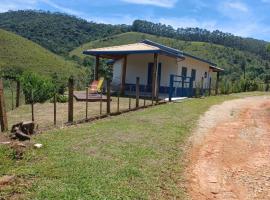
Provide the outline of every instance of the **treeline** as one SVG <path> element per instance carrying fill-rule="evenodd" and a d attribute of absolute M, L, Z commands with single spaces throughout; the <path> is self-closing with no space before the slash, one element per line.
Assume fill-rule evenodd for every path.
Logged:
<path fill-rule="evenodd" d="M 121 33 L 126 32 L 131 28 L 126 25 L 114 25 L 100 24 L 92 22 L 88 22 L 85 20 L 76 17 L 61 13 L 56 13 L 40 11 L 28 10 L 23 11 L 11 11 L 4 13 L 0 13 L 0 28 L 13 32 L 35 42 L 48 49 L 55 53 L 62 55 L 67 55 L 69 51 L 89 41 Z"/>
<path fill-rule="evenodd" d="M 0 28 L 13 32 L 31 40 L 58 54 L 67 55 L 69 51 L 87 42 L 122 33 L 131 31 L 145 33 L 177 39 L 185 41 L 196 41 L 212 43 L 234 48 L 240 50 L 246 51 L 258 55 L 264 59 L 270 59 L 270 57 L 266 50 L 267 42 L 255 39 L 238 37 L 228 33 L 224 33 L 217 30 L 212 32 L 205 29 L 195 28 L 182 28 L 174 29 L 172 26 L 140 20 L 135 20 L 132 25 L 119 25 L 101 24 L 87 21 L 76 17 L 61 13 L 56 13 L 32 10 L 26 10 L 22 11 L 11 11 L 4 13 L 0 13 Z"/>
<path fill-rule="evenodd" d="M 133 22 L 132 29 L 133 31 L 138 32 L 146 33 L 155 35 L 173 38 L 186 41 L 194 41 L 205 42 L 222 45 L 227 47 L 231 47 L 236 49 L 245 51 L 253 53 L 260 56 L 264 59 L 269 59 L 270 57 L 267 51 L 267 45 L 268 43 L 264 41 L 251 38 L 244 38 L 233 35 L 229 33 L 224 33 L 218 30 L 212 32 L 205 29 L 195 28 L 181 28 L 175 29 L 171 26 L 158 23 L 154 23 L 142 20 L 137 20 Z"/>

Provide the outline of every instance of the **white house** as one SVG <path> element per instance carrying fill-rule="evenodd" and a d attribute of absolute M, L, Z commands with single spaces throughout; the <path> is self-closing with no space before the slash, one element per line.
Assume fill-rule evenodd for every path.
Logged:
<path fill-rule="evenodd" d="M 186 53 L 145 39 L 144 41 L 137 43 L 125 45 L 93 49 L 84 51 L 84 54 L 96 56 L 96 66 L 95 71 L 98 72 L 99 62 L 99 58 L 106 58 L 114 60 L 113 67 L 113 77 L 112 84 L 115 86 L 120 88 L 122 93 L 130 89 L 134 90 L 136 82 L 136 77 L 139 77 L 140 83 L 140 90 L 147 92 L 151 92 L 154 97 L 161 93 L 165 93 L 168 94 L 170 92 L 175 94 L 175 96 L 194 96 L 194 87 L 199 87 L 203 90 L 209 89 L 211 81 L 216 71 L 217 75 L 216 87 L 218 87 L 219 72 L 223 71 L 223 69 L 217 67 L 217 65 L 209 61 L 191 55 Z M 95 78 L 98 79 L 98 73 L 95 73 Z"/>

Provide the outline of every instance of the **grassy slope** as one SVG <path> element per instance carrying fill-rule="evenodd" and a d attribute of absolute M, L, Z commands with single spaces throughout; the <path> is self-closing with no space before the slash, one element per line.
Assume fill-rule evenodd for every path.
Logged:
<path fill-rule="evenodd" d="M 33 187 L 27 187 L 23 183 L 0 191 L 0 195 L 5 196 L 22 192 L 23 198 L 36 199 L 149 199 L 185 199 L 185 193 L 183 187 L 183 160 L 185 143 L 186 139 L 192 132 L 200 115 L 204 113 L 210 106 L 234 98 L 242 97 L 242 95 L 230 95 L 190 100 L 183 103 L 173 103 L 100 121 L 93 124 L 87 124 L 76 127 L 48 132 L 34 137 L 34 142 L 43 143 L 44 147 L 38 150 L 30 149 L 25 155 L 23 160 L 17 161 L 11 159 L 14 154 L 0 145 L 0 177 L 5 174 L 14 174 L 31 182 Z"/>
<path fill-rule="evenodd" d="M 59 76 L 67 77 L 71 75 L 79 76 L 80 74 L 84 74 L 84 70 L 81 69 L 72 62 L 66 61 L 61 57 L 54 54 L 43 48 L 37 44 L 19 36 L 9 32 L 0 29 L 0 68 L 10 67 L 14 67 L 23 70 L 27 69 L 44 75 L 48 75 L 56 72 Z"/>
<path fill-rule="evenodd" d="M 201 42 L 187 42 L 179 40 L 162 37 L 146 34 L 134 32 L 129 32 L 118 35 L 87 43 L 73 50 L 69 55 L 76 55 L 82 58 L 85 56 L 82 54 L 83 50 L 100 47 L 126 44 L 131 43 L 138 42 L 144 39 L 149 39 L 163 44 L 192 54 L 196 56 L 210 60 L 216 63 L 221 67 L 227 69 L 226 73 L 230 73 L 230 71 L 239 71 L 241 63 L 239 62 L 239 58 L 244 57 L 247 63 L 247 67 L 256 66 L 270 66 L 270 62 L 261 59 L 255 55 L 250 53 L 237 50 L 219 45 Z"/>

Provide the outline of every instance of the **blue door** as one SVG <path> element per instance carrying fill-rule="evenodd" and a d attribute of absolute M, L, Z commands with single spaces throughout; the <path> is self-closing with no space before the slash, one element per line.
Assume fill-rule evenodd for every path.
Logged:
<path fill-rule="evenodd" d="M 152 89 L 153 72 L 154 63 L 149 63 L 148 66 L 148 74 L 147 83 L 148 91 L 151 91 Z M 157 70 L 158 76 L 158 87 L 160 87 L 161 77 L 161 71 L 162 63 L 159 63 L 158 68 L 158 72 Z"/>

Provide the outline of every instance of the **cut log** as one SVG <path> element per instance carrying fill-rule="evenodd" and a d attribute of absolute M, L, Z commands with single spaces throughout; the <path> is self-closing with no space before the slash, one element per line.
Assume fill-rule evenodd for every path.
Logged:
<path fill-rule="evenodd" d="M 20 129 L 20 131 L 23 123 L 24 122 L 19 122 L 21 123 L 14 124 L 11 129 L 11 133 L 15 133 L 16 132 L 16 128 Z"/>
<path fill-rule="evenodd" d="M 35 132 L 35 123 L 31 121 L 32 122 L 23 122 L 22 124 L 21 131 L 26 134 L 29 135 L 33 135 Z"/>
<path fill-rule="evenodd" d="M 16 138 L 17 138 L 21 141 L 30 140 L 30 136 L 27 135 L 22 132 L 21 130 L 17 129 L 15 133 Z"/>

